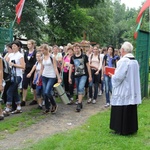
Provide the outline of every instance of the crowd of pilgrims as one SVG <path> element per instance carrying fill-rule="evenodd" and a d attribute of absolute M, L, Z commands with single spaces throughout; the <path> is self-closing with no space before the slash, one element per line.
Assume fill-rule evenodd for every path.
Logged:
<path fill-rule="evenodd" d="M 61 83 L 69 99 L 68 105 L 76 104 L 76 111 L 79 112 L 82 110 L 83 106 L 82 101 L 84 96 L 87 96 L 87 104 L 96 104 L 97 101 L 100 100 L 100 95 L 105 94 L 106 102 L 105 107 L 110 107 L 110 97 L 112 90 L 111 77 L 105 74 L 104 70 L 105 66 L 116 67 L 116 63 L 120 58 L 120 54 L 119 50 L 110 45 L 110 46 L 101 48 L 99 44 L 92 46 L 89 41 L 82 41 L 79 43 L 70 44 L 69 42 L 66 46 L 56 46 L 58 45 L 51 46 L 47 44 L 41 44 L 40 46 L 36 46 L 36 42 L 33 40 L 27 40 L 27 48 L 25 51 L 22 47 L 22 43 L 19 41 L 14 41 L 11 43 L 6 45 L 6 49 L 3 54 L 3 58 L 9 63 L 10 67 L 14 70 L 15 74 L 15 80 L 13 81 L 6 82 L 2 96 L 2 98 L 6 106 L 3 112 L 4 116 L 7 116 L 11 114 L 21 113 L 22 111 L 21 107 L 25 106 L 27 105 L 26 101 L 27 95 L 29 91 L 29 87 L 31 88 L 33 95 L 33 99 L 29 105 L 33 105 L 37 104 L 38 108 L 44 111 L 43 113 L 56 113 L 58 106 L 55 100 L 56 92 L 53 87 L 55 83 Z"/>

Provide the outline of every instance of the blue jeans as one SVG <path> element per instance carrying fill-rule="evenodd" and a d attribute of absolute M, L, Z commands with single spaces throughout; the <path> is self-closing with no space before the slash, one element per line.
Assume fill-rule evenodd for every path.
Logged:
<path fill-rule="evenodd" d="M 6 104 L 11 105 L 12 105 L 12 102 L 14 98 L 16 104 L 20 104 L 21 103 L 20 98 L 18 94 L 18 86 L 20 83 L 22 79 L 20 76 L 16 76 L 14 82 L 11 83 L 7 91 L 7 100 Z"/>
<path fill-rule="evenodd" d="M 83 95 L 84 93 L 84 89 L 87 78 L 87 76 L 83 75 L 85 76 L 75 77 L 75 79 L 77 90 L 77 94 L 79 95 Z"/>
<path fill-rule="evenodd" d="M 108 76 L 106 75 L 104 75 L 104 84 L 105 84 L 105 96 L 106 96 L 106 103 L 110 103 L 110 93 L 112 93 L 112 82 L 111 82 L 111 77 Z M 111 92 L 109 93 L 109 92 Z"/>
<path fill-rule="evenodd" d="M 42 76 L 43 91 L 43 94 L 45 102 L 45 107 L 48 111 L 50 108 L 50 103 L 54 106 L 56 106 L 56 103 L 52 95 L 53 84 L 54 85 L 56 81 L 56 78 L 49 78 Z"/>
<path fill-rule="evenodd" d="M 41 86 L 36 86 L 36 94 L 37 98 L 41 98 L 43 93 L 43 87 Z"/>
<path fill-rule="evenodd" d="M 98 91 L 99 82 L 100 78 L 100 74 L 96 75 L 95 74 L 96 71 L 95 70 L 91 70 L 92 74 L 92 80 L 89 84 L 89 98 L 92 98 L 96 100 L 97 99 Z M 93 96 L 93 92 L 92 88 L 94 84 L 94 98 Z"/>

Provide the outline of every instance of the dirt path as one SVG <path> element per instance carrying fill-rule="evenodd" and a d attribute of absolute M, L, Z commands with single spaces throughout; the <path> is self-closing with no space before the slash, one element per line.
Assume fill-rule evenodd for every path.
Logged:
<path fill-rule="evenodd" d="M 104 106 L 105 103 L 104 96 L 99 96 L 96 104 L 87 104 L 85 100 L 83 103 L 83 110 L 79 113 L 75 112 L 76 105 L 65 105 L 61 103 L 59 103 L 57 113 L 53 115 L 52 114 L 48 114 L 46 118 L 35 124 L 27 128 L 25 128 L 14 133 L 15 134 L 10 134 L 6 135 L 6 138 L 2 140 L 0 140 L 0 150 L 9 150 L 7 149 L 16 150 L 20 150 L 27 146 L 31 145 L 34 143 L 38 142 L 39 140 L 52 135 L 56 133 L 66 131 L 82 124 L 91 116 L 105 109 Z"/>

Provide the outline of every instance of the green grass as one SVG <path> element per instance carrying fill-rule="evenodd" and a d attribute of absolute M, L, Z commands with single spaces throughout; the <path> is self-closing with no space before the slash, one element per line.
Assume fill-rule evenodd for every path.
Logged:
<path fill-rule="evenodd" d="M 41 110 L 35 109 L 37 108 L 32 108 L 32 109 L 26 112 L 22 112 L 24 113 L 17 115 L 12 116 L 14 117 L 5 117 L 4 121 L 1 121 L 0 124 L 0 139 L 4 139 L 5 138 L 5 134 L 7 133 L 11 134 L 21 129 L 21 128 L 25 128 L 31 126 L 31 125 L 36 123 L 42 119 L 46 117 L 46 116 L 41 114 Z M 30 87 L 28 88 L 27 99 L 25 100 L 29 101 L 33 100 L 33 94 L 31 93 L 31 89 Z M 59 97 L 56 98 L 57 103 L 61 103 L 61 101 Z M 4 109 L 5 105 L 6 104 L 2 104 L 2 108 Z M 18 91 L 19 93 L 21 92 L 19 91 Z"/>
<path fill-rule="evenodd" d="M 84 125 L 73 130 L 69 130 L 68 132 L 61 133 L 42 140 L 35 144 L 30 147 L 26 148 L 26 150 L 47 150 L 45 149 L 54 150 L 129 150 L 149 150 L 150 148 L 150 108 L 150 100 L 144 100 L 142 105 L 139 105 L 138 109 L 139 121 L 139 130 L 137 134 L 129 136 L 124 136 L 114 135 L 109 133 L 110 129 L 109 128 L 110 110 L 104 111 L 106 112 L 101 112 L 96 115 L 92 116 Z"/>
<path fill-rule="evenodd" d="M 5 120 L 0 122 L 0 139 L 6 138 L 4 137 L 5 133 L 14 133 L 16 131 L 20 130 L 21 128 L 25 128 L 31 126 L 31 125 L 36 123 L 40 120 L 46 117 L 43 115 L 41 115 L 41 111 L 37 109 L 32 109 L 27 112 L 22 112 L 24 113 L 17 115 L 12 116 L 14 117 L 6 117 Z"/>

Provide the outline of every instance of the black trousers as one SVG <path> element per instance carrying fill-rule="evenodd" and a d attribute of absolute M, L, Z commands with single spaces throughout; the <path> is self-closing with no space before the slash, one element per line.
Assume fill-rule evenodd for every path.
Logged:
<path fill-rule="evenodd" d="M 125 106 L 112 106 L 111 108 L 110 125 L 110 129 L 114 130 L 117 133 L 123 135 L 129 135 L 137 132 L 138 128 L 138 120 L 137 109 L 137 105 L 129 105 Z"/>
<path fill-rule="evenodd" d="M 71 76 L 72 82 L 72 84 L 69 84 L 68 80 L 69 72 L 63 72 L 63 77 L 64 87 L 66 92 L 69 92 L 71 98 L 73 95 L 74 87 L 75 81 L 74 74 L 73 72 Z"/>

